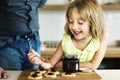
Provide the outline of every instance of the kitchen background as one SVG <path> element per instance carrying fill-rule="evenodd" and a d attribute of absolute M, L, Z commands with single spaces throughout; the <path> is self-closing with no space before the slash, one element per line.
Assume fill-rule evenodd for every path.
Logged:
<path fill-rule="evenodd" d="M 108 47 L 104 58 L 99 68 L 100 69 L 120 69 L 120 62 L 119 64 L 120 58 L 120 0 L 99 0 L 100 4 L 102 5 L 106 4 L 107 6 L 106 6 L 105 5 L 103 10 L 104 12 L 104 19 L 103 19 L 105 22 L 105 28 L 109 35 L 108 46 L 112 46 L 113 47 Z M 52 10 L 49 6 L 48 9 L 40 9 L 39 17 L 40 31 L 41 41 L 44 42 L 48 43 L 50 45 L 47 45 L 47 46 L 52 47 L 50 46 L 55 46 L 56 48 L 56 44 L 62 39 L 62 35 L 64 34 L 65 15 L 66 11 L 65 9 L 58 9 L 59 7 L 56 8 L 56 6 L 52 6 Z M 48 5 L 63 5 L 63 6 L 67 4 L 69 2 L 67 1 L 72 1 L 70 0 L 47 0 L 46 6 Z M 56 49 L 50 48 L 46 48 L 46 45 L 43 45 L 42 44 L 41 49 L 42 56 L 46 56 L 50 57 L 51 55 L 55 50 Z M 117 42 L 118 39 L 119 41 L 119 47 L 117 46 L 116 48 Z M 106 9 L 105 9 L 105 7 L 106 7 L 108 8 Z M 55 41 L 59 41 L 55 43 Z M 109 5 L 111 6 L 108 7 L 108 5 Z M 53 45 L 54 43 L 55 45 Z M 56 9 L 53 9 L 54 8 Z"/>
<path fill-rule="evenodd" d="M 40 14 L 39 18 L 40 28 L 41 41 L 43 42 L 44 41 L 60 41 L 64 32 L 65 16 L 65 14 L 66 10 L 40 10 Z M 116 40 L 120 40 L 120 10 L 104 10 L 104 14 L 105 28 L 109 35 L 109 38 L 108 45 L 116 45 Z M 63 4 L 67 4 L 69 0 L 47 0 L 46 6 L 47 5 L 52 5 L 56 4 L 58 5 Z M 120 0 L 99 0 L 100 4 L 109 4 L 113 3 L 114 4 L 118 4 L 120 1 Z"/>

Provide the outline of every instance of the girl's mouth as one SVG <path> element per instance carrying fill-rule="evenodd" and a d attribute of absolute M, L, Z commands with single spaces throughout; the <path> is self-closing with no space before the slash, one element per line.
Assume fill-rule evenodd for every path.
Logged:
<path fill-rule="evenodd" d="M 75 31 L 73 32 L 75 37 L 76 36 L 77 36 L 83 32 L 81 31 Z"/>

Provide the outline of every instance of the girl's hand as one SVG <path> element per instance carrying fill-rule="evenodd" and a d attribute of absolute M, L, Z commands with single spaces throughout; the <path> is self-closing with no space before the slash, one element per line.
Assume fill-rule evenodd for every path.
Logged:
<path fill-rule="evenodd" d="M 30 61 L 32 64 L 40 65 L 44 62 L 40 59 L 40 55 L 32 49 L 31 49 L 28 54 L 28 57 Z"/>
<path fill-rule="evenodd" d="M 30 51 L 29 50 L 28 57 L 29 59 L 32 64 L 35 64 L 40 66 L 44 68 L 44 69 L 48 69 L 52 67 L 52 64 L 46 59 L 39 56 L 41 55 L 37 54 L 33 49 Z"/>

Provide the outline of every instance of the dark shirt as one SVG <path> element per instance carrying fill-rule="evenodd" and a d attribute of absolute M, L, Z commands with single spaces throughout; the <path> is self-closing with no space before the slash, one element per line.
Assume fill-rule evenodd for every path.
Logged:
<path fill-rule="evenodd" d="M 46 0 L 0 0 L 0 35 L 18 35 L 27 34 L 31 32 L 35 32 L 39 30 L 38 15 L 38 8 L 40 8 L 45 4 Z"/>

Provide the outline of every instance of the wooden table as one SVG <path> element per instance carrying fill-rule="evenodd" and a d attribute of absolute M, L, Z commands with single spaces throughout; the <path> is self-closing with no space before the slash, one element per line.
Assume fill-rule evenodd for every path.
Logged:
<path fill-rule="evenodd" d="M 76 77 L 65 77 L 61 76 L 62 72 L 61 70 L 59 76 L 58 74 L 56 78 L 46 78 L 44 75 L 42 79 L 39 80 L 101 80 L 101 77 L 95 72 L 88 72 L 90 73 L 82 72 L 78 72 L 76 73 Z M 29 70 L 25 70 L 23 71 L 22 72 L 20 75 L 18 80 L 28 80 L 28 78 L 27 78 L 30 73 L 31 72 L 33 72 Z"/>
<path fill-rule="evenodd" d="M 113 70 L 110 69 L 108 70 L 96 70 L 96 72 L 102 79 L 100 80 L 120 80 L 120 70 L 113 69 L 115 70 L 111 69 Z M 14 70 L 10 71 L 12 70 L 8 71 L 7 70 L 8 75 L 8 79 L 7 80 L 18 80 L 18 78 L 20 75 L 22 71 L 16 71 L 18 70 L 12 71 Z M 6 79 L 0 79 L 0 80 L 4 80 Z"/>

